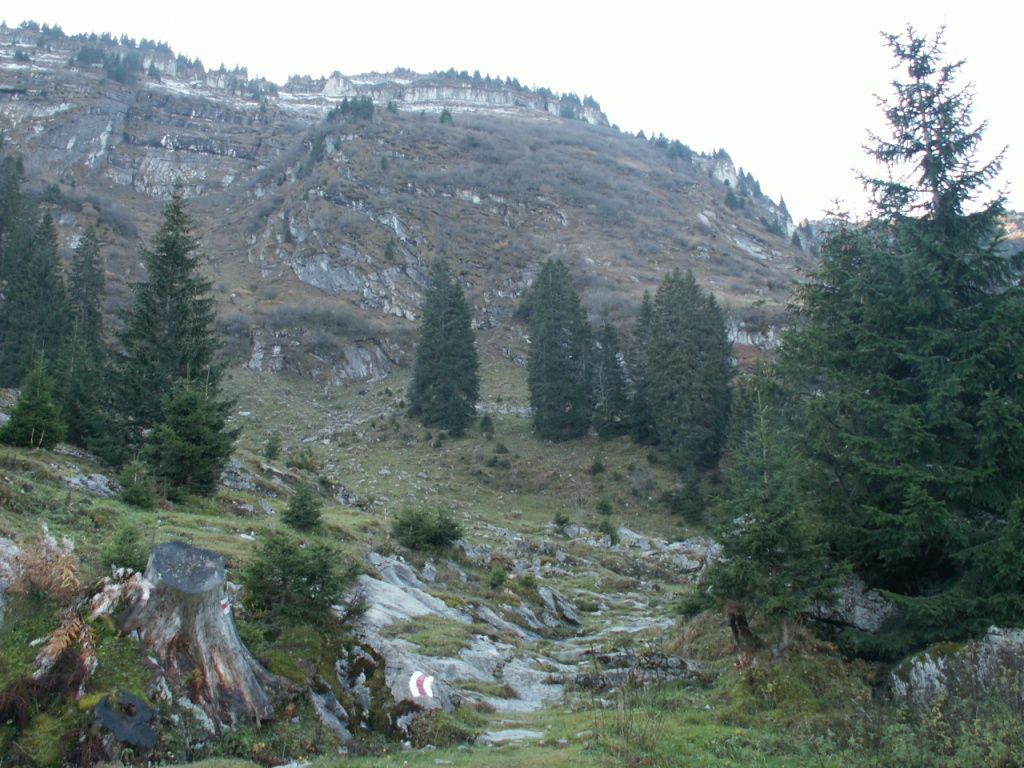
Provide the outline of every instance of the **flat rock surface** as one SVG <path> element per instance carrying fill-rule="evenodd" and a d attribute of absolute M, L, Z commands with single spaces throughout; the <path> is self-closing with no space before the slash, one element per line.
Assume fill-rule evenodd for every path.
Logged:
<path fill-rule="evenodd" d="M 545 737 L 545 733 L 542 731 L 522 729 L 508 729 L 504 730 L 496 730 L 486 732 L 477 737 L 476 743 L 482 745 L 491 745 L 500 743 L 530 741 L 539 741 Z"/>

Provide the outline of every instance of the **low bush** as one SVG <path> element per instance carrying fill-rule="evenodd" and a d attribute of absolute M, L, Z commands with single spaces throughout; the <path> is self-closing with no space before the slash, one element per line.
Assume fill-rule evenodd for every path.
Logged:
<path fill-rule="evenodd" d="M 99 564 L 103 572 L 108 573 L 112 567 L 121 568 L 130 568 L 136 571 L 141 572 L 145 570 L 148 559 L 148 552 L 143 544 L 141 536 L 137 528 L 126 525 L 117 530 L 105 548 L 99 554 Z"/>
<path fill-rule="evenodd" d="M 508 584 L 508 573 L 504 567 L 497 563 L 492 566 L 489 574 L 488 581 L 490 588 L 495 590 L 503 588 Z"/>
<path fill-rule="evenodd" d="M 339 555 L 330 547 L 316 542 L 305 549 L 293 538 L 284 534 L 273 534 L 263 542 L 242 570 L 242 580 L 246 588 L 246 601 L 250 607 L 269 613 L 316 623 L 325 621 L 329 616 L 330 608 L 340 601 L 343 589 L 357 577 L 358 567 L 353 565 L 343 571 L 338 568 Z"/>
<path fill-rule="evenodd" d="M 450 510 L 442 507 L 425 506 L 415 508 L 405 508 L 396 518 L 392 526 L 392 534 L 401 545 L 416 550 L 439 550 L 450 546 L 464 535 L 461 524 L 453 518 Z"/>

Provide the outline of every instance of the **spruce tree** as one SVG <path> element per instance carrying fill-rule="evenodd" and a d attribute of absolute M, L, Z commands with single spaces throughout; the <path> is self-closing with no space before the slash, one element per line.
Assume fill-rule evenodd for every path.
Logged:
<path fill-rule="evenodd" d="M 470 309 L 461 287 L 444 259 L 438 259 L 431 267 L 423 310 L 423 315 L 410 392 L 410 413 L 420 418 L 424 424 L 449 430 L 453 435 L 462 435 L 475 416 L 475 406 L 479 396 L 479 368 Z"/>
<path fill-rule="evenodd" d="M 21 191 L 17 158 L 6 154 L 0 160 L 0 281 L 9 280 L 11 267 L 16 263 L 20 254 L 27 249 L 27 245 L 31 239 L 31 232 L 34 215 L 32 207 Z"/>
<path fill-rule="evenodd" d="M 222 372 L 214 357 L 221 343 L 215 329 L 215 307 L 209 292 L 210 282 L 200 274 L 199 242 L 195 236 L 182 189 L 178 185 L 163 212 L 163 222 L 150 247 L 141 249 L 140 254 L 148 275 L 148 281 L 131 284 L 132 300 L 129 308 L 119 313 L 123 326 L 118 335 L 120 349 L 114 360 L 117 410 L 125 423 L 128 442 L 140 445 L 142 433 L 162 421 L 163 399 L 180 380 L 201 381 L 211 397 L 216 397 Z"/>
<path fill-rule="evenodd" d="M 39 352 L 22 385 L 18 399 L 9 419 L 0 429 L 0 443 L 35 448 L 50 448 L 63 439 L 66 427 L 60 417 L 59 408 L 53 397 L 53 383 L 47 372 L 46 360 Z"/>
<path fill-rule="evenodd" d="M 801 322 L 785 337 L 780 364 L 795 397 L 805 404 L 794 446 L 814 461 L 815 492 L 826 515 L 832 547 L 871 585 L 886 589 L 902 608 L 903 633 L 890 639 L 890 651 L 1020 620 L 1004 592 L 1024 575 L 1018 559 L 1014 574 L 998 570 L 1003 536 L 1020 530 L 1018 507 L 1024 496 L 1024 362 L 1024 300 L 1019 279 L 1024 262 L 1000 250 L 1003 199 L 977 200 L 999 169 L 999 157 L 980 165 L 975 157 L 985 126 L 971 123 L 971 94 L 954 86 L 961 63 L 944 63 L 941 34 L 929 41 L 911 31 L 886 37 L 899 66 L 906 67 L 907 81 L 894 83 L 895 96 L 885 107 L 892 138 L 873 137 L 869 153 L 889 171 L 882 178 L 865 180 L 874 197 L 875 218 L 863 227 L 840 225 L 822 248 L 821 266 L 796 292 Z"/>
<path fill-rule="evenodd" d="M 606 317 L 598 339 L 599 350 L 595 357 L 593 380 L 595 405 L 592 420 L 595 431 L 601 438 L 608 439 L 625 434 L 629 431 L 628 400 L 627 384 L 622 362 L 618 334 L 614 325 Z"/>
<path fill-rule="evenodd" d="M 108 353 L 104 340 L 102 305 L 105 283 L 98 241 L 94 227 L 90 225 L 86 229 L 74 251 L 68 283 L 68 298 L 71 327 L 70 335 L 59 363 L 61 413 L 68 426 L 66 441 L 91 450 L 101 449 L 111 422 L 106 412 L 107 387 L 108 381 L 104 371 Z"/>
<path fill-rule="evenodd" d="M 105 357 L 102 352 L 93 349 L 86 342 L 76 323 L 72 328 L 72 334 L 65 345 L 57 366 L 59 384 L 55 394 L 60 404 L 61 415 L 67 426 L 66 442 L 102 454 L 101 445 L 106 439 L 106 432 L 111 427 L 106 407 L 106 386 L 109 380 L 102 367 Z"/>
<path fill-rule="evenodd" d="M 807 472 L 801 457 L 791 449 L 791 438 L 782 409 L 786 402 L 774 392 L 770 377 L 761 371 L 743 381 L 734 434 L 729 447 L 728 489 L 718 511 L 716 539 L 723 545 L 723 557 L 712 565 L 705 580 L 714 596 L 722 603 L 731 604 L 732 613 L 741 612 L 755 630 L 765 631 L 771 638 L 773 655 L 779 656 L 789 645 L 804 614 L 815 605 L 831 602 L 842 577 L 841 570 L 831 566 L 828 557 L 828 545 L 818 514 L 801 487 Z"/>
<path fill-rule="evenodd" d="M 18 258 L 8 268 L 7 297 L 0 309 L 0 386 L 15 386 L 27 373 L 38 353 L 43 353 L 50 373 L 54 372 L 68 332 L 67 297 L 62 267 L 57 248 L 57 235 L 50 213 L 46 212 L 32 229 L 30 240 L 20 234 L 15 244 L 21 252 L 9 254 Z"/>
<path fill-rule="evenodd" d="M 103 343 L 103 302 L 105 287 L 105 280 L 98 239 L 94 226 L 88 225 L 74 250 L 68 282 L 68 300 L 70 321 L 78 330 L 78 334 L 87 347 L 98 353 Z"/>
<path fill-rule="evenodd" d="M 527 373 L 534 429 L 541 439 L 564 440 L 584 436 L 589 431 L 593 406 L 591 375 L 594 354 L 592 336 L 585 314 L 567 268 L 562 262 L 548 259 L 524 299 L 525 309 L 528 314 L 530 341 Z"/>
<path fill-rule="evenodd" d="M 233 444 L 238 430 L 227 429 L 227 419 L 230 403 L 218 398 L 205 382 L 179 379 L 163 397 L 161 419 L 146 441 L 143 456 L 152 469 L 156 480 L 172 498 L 183 492 L 204 495 L 212 494 L 233 451 Z"/>
<path fill-rule="evenodd" d="M 299 482 L 290 500 L 286 509 L 282 514 L 282 519 L 285 524 L 297 530 L 306 531 L 314 529 L 320 524 L 322 504 L 314 487 L 306 482 Z"/>
<path fill-rule="evenodd" d="M 628 406 L 630 435 L 634 441 L 642 445 L 656 445 L 658 441 L 657 430 L 651 405 L 648 376 L 648 347 L 651 336 L 654 308 L 653 300 L 649 291 L 645 291 L 643 297 L 632 339 L 628 360 L 628 365 L 631 387 Z"/>
<path fill-rule="evenodd" d="M 676 269 L 664 279 L 655 296 L 650 340 L 647 346 L 647 384 L 651 408 L 660 446 L 666 450 L 678 469 L 702 471 L 711 468 L 716 463 L 726 440 L 731 397 L 731 380 L 734 374 L 732 351 L 723 313 L 712 295 L 702 290 L 691 272 L 683 273 Z"/>

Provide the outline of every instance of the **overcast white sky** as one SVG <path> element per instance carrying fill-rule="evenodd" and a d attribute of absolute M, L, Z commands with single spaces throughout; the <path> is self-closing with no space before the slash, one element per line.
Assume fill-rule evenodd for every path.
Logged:
<path fill-rule="evenodd" d="M 1024 102 L 1021 93 L 1019 39 L 1024 27 L 1024 8 L 1006 0 L 862 0 L 837 4 L 815 0 L 722 0 L 702 3 L 670 2 L 607 3 L 559 0 L 494 3 L 465 0 L 392 0 L 388 2 L 177 0 L 173 2 L 53 0 L 22 1 L 0 13 L 11 27 L 27 19 L 61 26 L 66 33 L 105 32 L 167 42 L 178 53 L 201 58 L 207 67 L 246 65 L 250 74 L 283 84 L 291 74 L 327 75 L 336 70 L 348 75 L 405 67 L 421 72 L 454 68 L 517 78 L 524 84 L 596 97 L 612 122 L 627 132 L 663 133 L 703 152 L 722 147 L 776 199 L 783 195 L 794 218 L 819 218 L 837 197 L 852 211 L 864 210 L 865 195 L 852 169 L 872 170 L 861 148 L 868 128 L 883 128 L 874 94 L 888 95 L 895 74 L 880 32 L 903 30 L 908 23 L 930 35 L 945 23 L 948 57 L 967 58 L 963 82 L 975 83 L 975 115 L 991 124 L 982 151 L 984 159 L 1009 144 L 1001 179 L 1013 208 L 1024 209 L 1024 165 Z"/>

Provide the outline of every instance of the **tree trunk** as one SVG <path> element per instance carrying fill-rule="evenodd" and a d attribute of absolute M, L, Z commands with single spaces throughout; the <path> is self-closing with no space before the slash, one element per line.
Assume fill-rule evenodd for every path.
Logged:
<path fill-rule="evenodd" d="M 270 694 L 279 691 L 283 682 L 259 665 L 241 642 L 231 616 L 223 557 L 217 553 L 180 542 L 170 542 L 156 546 L 151 552 L 144 577 L 151 587 L 127 613 L 122 628 L 125 633 L 137 631 L 140 639 L 154 654 L 164 669 L 169 683 L 178 690 L 183 690 L 219 724 L 231 724 L 242 718 L 252 717 L 259 721 L 273 717 Z"/>

